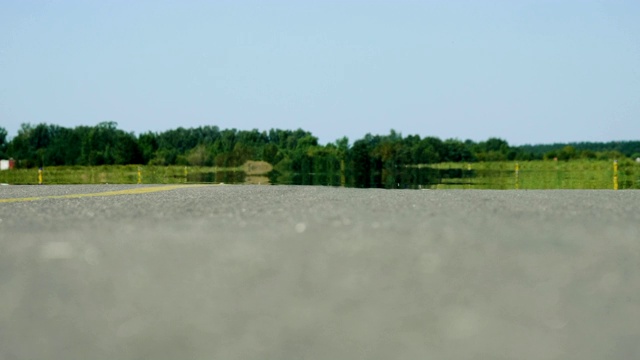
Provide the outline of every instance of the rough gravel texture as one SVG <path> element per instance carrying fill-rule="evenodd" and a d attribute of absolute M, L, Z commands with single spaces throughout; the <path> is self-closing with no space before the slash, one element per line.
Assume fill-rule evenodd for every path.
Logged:
<path fill-rule="evenodd" d="M 640 191 L 417 191 L 275 186 L 205 186 L 145 194 L 0 203 L 0 359 L 512 359 L 632 359 L 640 352 Z M 0 187 L 0 199 L 120 190 L 137 186 L 6 186 Z"/>

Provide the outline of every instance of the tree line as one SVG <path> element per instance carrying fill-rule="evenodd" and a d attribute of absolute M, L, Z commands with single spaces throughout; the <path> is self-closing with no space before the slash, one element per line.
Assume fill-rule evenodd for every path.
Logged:
<path fill-rule="evenodd" d="M 325 145 L 319 144 L 318 139 L 309 132 L 301 129 L 293 130 L 272 129 L 268 131 L 227 129 L 220 129 L 216 126 L 203 126 L 195 128 L 180 128 L 159 132 L 148 132 L 137 135 L 118 129 L 116 122 L 103 122 L 93 126 L 79 126 L 72 128 L 43 123 L 35 125 L 23 124 L 14 138 L 8 140 L 6 130 L 0 126 L 0 158 L 14 158 L 18 167 L 28 168 L 32 167 L 70 165 L 90 166 L 119 164 L 180 165 L 229 167 L 239 167 L 248 160 L 267 161 L 277 169 L 302 173 L 327 173 L 344 171 L 345 167 L 355 176 L 367 176 L 407 165 L 460 162 L 551 159 L 566 160 L 579 158 L 596 159 L 609 158 L 640 157 L 640 141 L 512 146 L 505 140 L 498 138 L 490 138 L 484 141 L 450 139 L 442 140 L 436 137 L 415 135 L 403 136 L 392 129 L 388 135 L 366 135 L 350 144 L 346 137 Z"/>

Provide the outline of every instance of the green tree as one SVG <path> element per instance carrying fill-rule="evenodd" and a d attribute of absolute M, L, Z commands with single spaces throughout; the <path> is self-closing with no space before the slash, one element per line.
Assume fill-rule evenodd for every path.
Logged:
<path fill-rule="evenodd" d="M 44 142 L 44 139 L 37 139 L 35 127 L 29 123 L 23 123 L 18 131 L 17 137 L 16 135 L 9 145 L 9 152 L 18 162 L 18 166 L 28 168 L 30 167 L 41 166 L 42 162 L 38 152 L 38 146 Z M 41 130 L 38 134 L 42 134 Z"/>
<path fill-rule="evenodd" d="M 195 166 L 208 166 L 212 165 L 213 161 L 212 156 L 211 158 L 211 153 L 208 148 L 203 144 L 198 145 L 190 151 L 186 158 L 189 164 Z"/>
<path fill-rule="evenodd" d="M 6 129 L 2 127 L 0 127 L 0 158 L 4 158 L 6 157 L 7 143 L 7 137 L 8 133 Z"/>
<path fill-rule="evenodd" d="M 138 140 L 138 145 L 140 152 L 141 157 L 141 161 L 143 164 L 147 164 L 156 157 L 156 152 L 158 149 L 158 138 L 157 134 L 150 132 L 139 135 Z"/>
<path fill-rule="evenodd" d="M 574 147 L 569 145 L 568 145 L 564 147 L 557 153 L 557 156 L 558 160 L 563 160 L 565 161 L 578 158 L 578 153 Z"/>
<path fill-rule="evenodd" d="M 474 144 L 471 143 L 467 146 L 472 149 L 476 159 L 479 161 L 502 161 L 515 159 L 517 153 L 511 149 L 507 141 L 499 138 L 492 137 L 485 141 Z"/>
<path fill-rule="evenodd" d="M 133 134 L 117 129 L 117 123 L 113 122 L 102 122 L 92 128 L 82 137 L 81 150 L 81 162 L 86 165 L 134 164 L 143 162 L 136 138 Z"/>
<path fill-rule="evenodd" d="M 49 142 L 44 152 L 45 162 L 48 165 L 75 165 L 80 162 L 81 152 L 81 138 L 82 130 L 78 131 L 77 129 L 71 129 L 55 125 L 49 125 L 48 129 L 49 135 Z"/>
<path fill-rule="evenodd" d="M 470 151 L 467 147 L 462 141 L 455 139 L 448 139 L 443 142 L 443 156 L 441 161 L 448 162 L 463 162 L 474 161 L 475 159 Z"/>

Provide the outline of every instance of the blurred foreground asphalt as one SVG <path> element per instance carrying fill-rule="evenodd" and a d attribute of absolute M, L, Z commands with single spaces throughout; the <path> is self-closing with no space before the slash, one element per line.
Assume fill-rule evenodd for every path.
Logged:
<path fill-rule="evenodd" d="M 243 186 L 164 187 L 120 185 L 88 186 L 0 186 L 0 359 L 581 359 L 633 359 L 640 352 L 640 191 L 475 191 L 346 189 L 325 187 Z M 110 192 L 107 196 L 77 197 L 72 194 Z"/>

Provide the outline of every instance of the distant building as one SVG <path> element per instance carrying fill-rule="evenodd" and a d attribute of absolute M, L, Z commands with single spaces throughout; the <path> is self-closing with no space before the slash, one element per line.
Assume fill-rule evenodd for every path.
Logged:
<path fill-rule="evenodd" d="M 8 170 L 13 169 L 15 165 L 15 161 L 12 159 L 6 160 L 2 159 L 4 160 L 0 160 L 0 171 L 3 170 Z"/>

